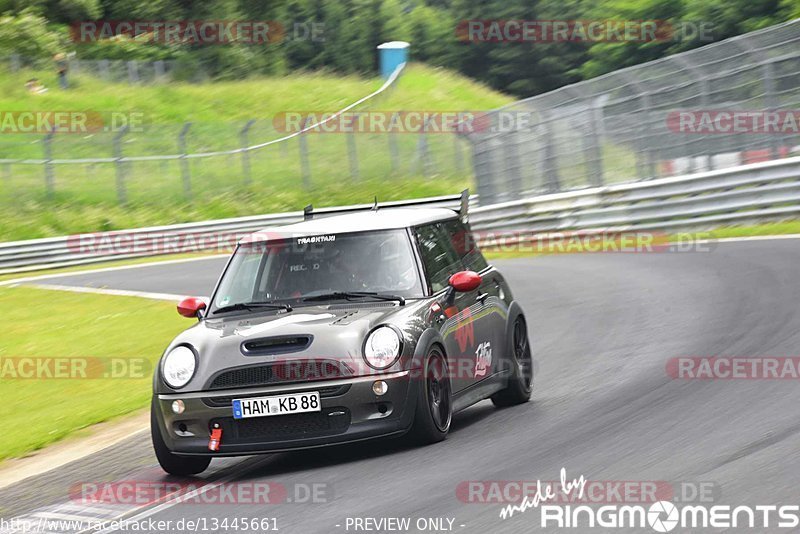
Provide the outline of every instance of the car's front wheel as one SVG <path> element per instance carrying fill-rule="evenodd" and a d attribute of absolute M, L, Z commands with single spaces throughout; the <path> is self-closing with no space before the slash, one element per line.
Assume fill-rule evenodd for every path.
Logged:
<path fill-rule="evenodd" d="M 442 351 L 437 347 L 431 348 L 425 361 L 422 374 L 417 392 L 418 396 L 414 422 L 411 431 L 412 438 L 420 444 L 428 444 L 438 442 L 445 439 L 449 431 L 452 418 L 452 392 L 446 359 Z"/>
<path fill-rule="evenodd" d="M 163 439 L 159 425 L 157 420 L 155 398 L 151 404 L 151 436 L 154 449 L 158 462 L 164 471 L 170 474 L 180 476 L 187 476 L 201 473 L 210 465 L 211 457 L 195 456 L 180 456 L 173 453 L 168 449 Z"/>
<path fill-rule="evenodd" d="M 515 321 L 510 342 L 511 357 L 511 377 L 506 388 L 494 394 L 491 399 L 495 406 L 501 407 L 510 406 L 527 402 L 530 398 L 532 390 L 533 374 L 533 358 L 528 338 L 526 324 L 524 318 L 520 316 Z"/>

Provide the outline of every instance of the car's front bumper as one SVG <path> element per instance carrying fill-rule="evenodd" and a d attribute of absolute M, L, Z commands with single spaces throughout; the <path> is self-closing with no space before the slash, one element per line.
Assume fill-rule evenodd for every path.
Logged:
<path fill-rule="evenodd" d="M 416 405 L 416 381 L 410 380 L 408 371 L 396 373 L 268 387 L 188 393 L 159 394 L 155 405 L 157 419 L 167 447 L 177 454 L 224 456 L 243 455 L 313 447 L 361 440 L 374 437 L 400 434 L 410 429 Z M 231 399 L 237 398 L 270 396 L 304 391 L 320 391 L 322 411 L 312 413 L 233 419 Z M 211 428 L 217 423 L 222 429 L 222 440 L 218 451 L 210 451 L 208 447 Z M 380 397 L 373 392 L 373 384 L 377 379 L 388 383 L 388 391 Z M 185 405 L 185 411 L 179 415 L 173 413 L 172 402 L 181 399 Z"/>

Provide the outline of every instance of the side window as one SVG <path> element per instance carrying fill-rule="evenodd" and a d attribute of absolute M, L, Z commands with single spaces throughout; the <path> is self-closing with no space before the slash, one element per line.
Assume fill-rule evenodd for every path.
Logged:
<path fill-rule="evenodd" d="M 415 229 L 416 236 L 419 246 L 421 256 L 432 291 L 436 292 L 446 287 L 450 276 L 463 268 L 459 257 L 455 251 L 441 223 L 437 223 L 429 225 L 422 226 Z"/>
<path fill-rule="evenodd" d="M 488 264 L 477 246 L 476 240 L 468 226 L 464 225 L 460 220 L 455 220 L 444 223 L 445 230 L 448 235 L 453 247 L 458 255 L 461 259 L 465 269 L 479 272 L 488 267 Z"/>

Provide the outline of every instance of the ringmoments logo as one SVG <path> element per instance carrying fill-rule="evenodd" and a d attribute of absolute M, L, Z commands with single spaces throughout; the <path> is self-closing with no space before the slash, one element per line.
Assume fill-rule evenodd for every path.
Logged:
<path fill-rule="evenodd" d="M 505 520 L 533 509 L 539 509 L 539 526 L 543 528 L 565 528 L 585 530 L 591 528 L 609 529 L 624 528 L 650 529 L 655 532 L 664 533 L 678 529 L 739 528 L 755 529 L 772 528 L 793 529 L 800 526 L 800 505 L 736 505 L 714 504 L 706 499 L 701 499 L 696 502 L 682 502 L 676 503 L 666 500 L 661 500 L 648 504 L 605 504 L 597 507 L 589 504 L 570 504 L 575 502 L 583 502 L 589 481 L 582 475 L 578 478 L 568 479 L 565 468 L 561 468 L 559 483 L 536 482 L 534 493 L 525 495 L 517 504 L 507 504 L 500 509 L 499 518 Z M 563 500 L 570 503 L 560 504 Z"/>

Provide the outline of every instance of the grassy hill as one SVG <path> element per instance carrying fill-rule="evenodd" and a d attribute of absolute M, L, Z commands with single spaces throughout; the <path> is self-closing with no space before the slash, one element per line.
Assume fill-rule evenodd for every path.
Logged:
<path fill-rule="evenodd" d="M 348 154 L 348 134 L 306 135 L 311 185 L 304 188 L 299 139 L 249 153 L 252 183 L 246 186 L 241 155 L 186 160 L 131 162 L 119 168 L 113 163 L 53 165 L 53 196 L 46 197 L 44 165 L 0 165 L 0 241 L 236 216 L 298 209 L 310 202 L 318 206 L 369 201 L 375 195 L 384 200 L 453 193 L 470 184 L 471 168 L 468 143 L 452 134 L 394 135 L 360 133 L 353 136 L 358 167 L 355 176 Z M 0 75 L 0 109 L 4 111 L 58 110 L 140 114 L 143 130 L 126 134 L 120 144 L 123 155 L 181 154 L 177 138 L 185 122 L 191 122 L 186 139 L 186 152 L 191 153 L 239 148 L 241 130 L 249 120 L 256 120 L 249 132 L 249 145 L 284 136 L 273 125 L 273 118 L 285 111 L 334 112 L 380 87 L 382 79 L 315 73 L 296 74 L 286 77 L 202 84 L 176 83 L 138 87 L 75 75 L 69 91 L 60 91 L 52 74 L 25 71 Z M 358 109 L 422 111 L 488 110 L 510 102 L 510 98 L 446 70 L 412 64 L 393 88 Z M 51 143 L 52 158 L 114 157 L 114 132 L 86 134 L 56 134 Z M 0 134 L 0 158 L 43 158 L 43 134 Z M 33 75 L 50 88 L 45 94 L 28 94 L 23 83 Z M 120 206 L 117 197 L 117 178 L 124 182 L 129 203 Z M 192 194 L 185 194 L 183 177 L 188 174 Z M 421 145 L 427 145 L 427 157 L 420 157 Z M 396 145 L 395 159 L 389 143 Z"/>

